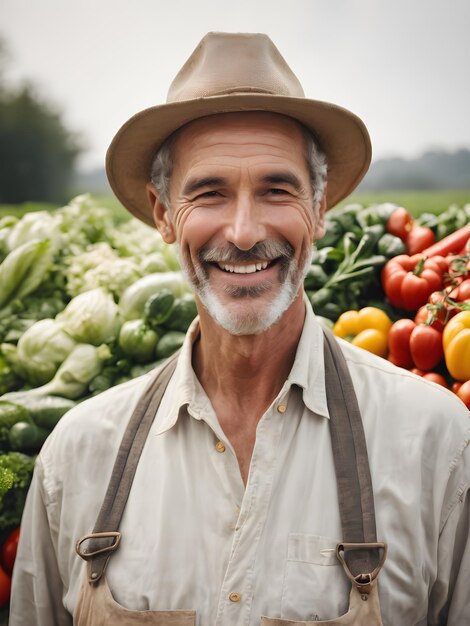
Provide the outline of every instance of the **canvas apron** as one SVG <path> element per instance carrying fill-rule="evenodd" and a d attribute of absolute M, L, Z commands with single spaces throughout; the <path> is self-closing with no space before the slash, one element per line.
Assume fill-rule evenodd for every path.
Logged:
<path fill-rule="evenodd" d="M 347 626 L 382 626 L 376 579 L 386 557 L 386 544 L 377 543 L 372 487 L 362 422 L 351 378 L 343 355 L 332 333 L 325 330 L 325 369 L 327 400 L 330 416 L 329 420 L 336 475 L 343 536 L 343 543 L 337 545 L 337 555 L 351 583 L 349 610 L 344 616 L 324 621 L 294 621 L 260 616 L 260 626 L 319 626 L 323 624 Z M 86 573 L 74 613 L 74 626 L 196 626 L 196 612 L 191 610 L 151 611 L 139 611 L 127 610 L 115 601 L 106 581 L 105 570 L 109 559 L 120 543 L 119 527 L 141 452 L 166 387 L 176 366 L 176 355 L 169 360 L 152 381 L 140 399 L 130 420 L 120 446 L 104 501 L 92 533 L 79 540 L 76 547 L 77 553 L 87 561 Z"/>

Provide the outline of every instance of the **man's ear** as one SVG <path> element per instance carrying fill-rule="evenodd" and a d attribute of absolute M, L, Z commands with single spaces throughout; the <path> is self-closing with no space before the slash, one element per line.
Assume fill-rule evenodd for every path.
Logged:
<path fill-rule="evenodd" d="M 325 185 L 325 189 L 318 208 L 317 219 L 315 226 L 315 230 L 314 239 L 315 241 L 323 237 L 325 233 L 325 214 L 327 205 L 326 188 L 326 183 Z"/>
<path fill-rule="evenodd" d="M 176 240 L 176 236 L 170 214 L 168 209 L 165 205 L 161 203 L 158 195 L 153 184 L 150 182 L 146 185 L 148 199 L 153 212 L 153 216 L 155 224 L 163 239 L 167 243 L 174 243 Z"/>

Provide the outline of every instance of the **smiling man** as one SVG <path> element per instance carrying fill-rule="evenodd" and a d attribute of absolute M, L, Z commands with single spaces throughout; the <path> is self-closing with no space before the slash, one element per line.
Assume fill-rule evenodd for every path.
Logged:
<path fill-rule="evenodd" d="M 108 150 L 107 171 L 114 192 L 133 215 L 158 228 L 165 242 L 177 244 L 182 268 L 195 293 L 199 316 L 190 328 L 181 352 L 155 371 L 82 403 L 61 420 L 39 455 L 23 521 L 14 578 L 10 626 L 66 626 L 107 626 L 139 624 L 166 626 L 291 626 L 329 624 L 361 626 L 461 626 L 470 623 L 469 545 L 470 421 L 465 405 L 446 390 L 347 343 L 339 342 L 320 326 L 303 291 L 303 279 L 309 266 L 313 242 L 323 234 L 324 212 L 351 192 L 365 174 L 370 160 L 370 141 L 364 124 L 352 113 L 329 103 L 306 99 L 297 79 L 267 36 L 211 33 L 204 38 L 173 81 L 167 103 L 140 112 L 121 127 Z"/>

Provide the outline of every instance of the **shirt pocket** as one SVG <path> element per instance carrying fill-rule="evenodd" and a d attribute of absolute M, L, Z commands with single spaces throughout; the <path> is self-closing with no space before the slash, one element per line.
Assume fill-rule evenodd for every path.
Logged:
<path fill-rule="evenodd" d="M 283 619 L 309 621 L 333 619 L 348 612 L 350 584 L 336 555 L 336 546 L 339 541 L 333 538 L 316 535 L 297 534 L 289 534 L 287 559 L 285 567 L 281 604 L 281 615 Z"/>

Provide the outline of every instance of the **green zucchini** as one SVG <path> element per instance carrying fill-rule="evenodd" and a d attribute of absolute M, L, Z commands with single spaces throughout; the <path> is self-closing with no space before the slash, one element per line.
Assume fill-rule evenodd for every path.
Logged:
<path fill-rule="evenodd" d="M 192 294 L 185 294 L 184 296 L 176 299 L 168 317 L 164 324 L 164 327 L 172 331 L 177 331 L 185 333 L 188 329 L 191 323 L 197 314 L 196 303 Z"/>
<path fill-rule="evenodd" d="M 168 289 L 163 289 L 156 294 L 151 296 L 146 302 L 144 311 L 145 319 L 152 327 L 157 326 L 163 323 L 168 319 L 175 301 L 175 295 Z"/>
<path fill-rule="evenodd" d="M 25 394 L 18 400 L 18 404 L 25 409 L 36 426 L 52 431 L 59 420 L 65 413 L 77 404 L 72 400 L 58 396 L 46 395 L 36 395 L 32 394 L 28 396 L 26 391 Z"/>

